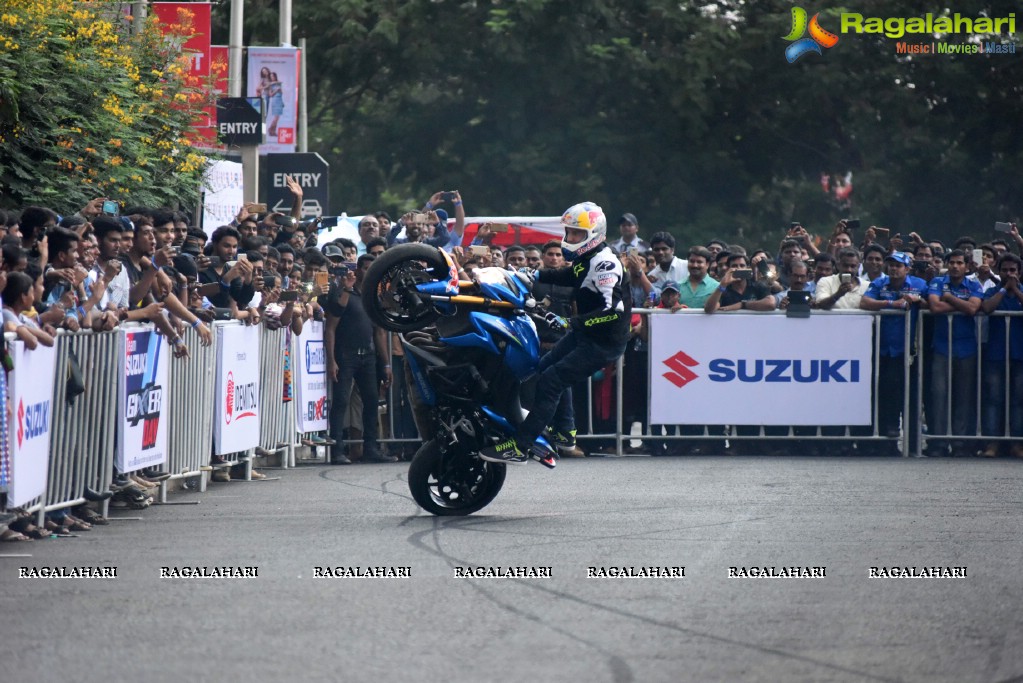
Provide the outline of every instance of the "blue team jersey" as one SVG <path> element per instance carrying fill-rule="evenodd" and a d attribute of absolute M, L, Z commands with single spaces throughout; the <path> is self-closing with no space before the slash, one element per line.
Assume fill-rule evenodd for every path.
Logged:
<path fill-rule="evenodd" d="M 927 284 L 923 279 L 912 276 L 907 276 L 901 288 L 893 289 L 889 276 L 883 275 L 871 283 L 864 295 L 867 298 L 884 301 L 894 301 L 899 299 L 906 293 L 915 294 L 925 298 L 927 294 Z M 880 355 L 887 357 L 898 357 L 905 354 L 905 324 L 902 316 L 881 316 L 880 327 Z M 910 338 L 915 337 L 916 329 L 916 317 L 915 311 L 912 307 L 907 309 L 913 313 L 911 319 Z"/>
<path fill-rule="evenodd" d="M 938 315 L 934 330 L 933 349 L 935 353 L 947 357 L 949 353 L 949 330 L 948 317 L 952 318 L 951 327 L 952 355 L 956 358 L 963 358 L 975 356 L 977 352 L 976 322 L 973 317 L 959 313 Z M 928 286 L 928 295 L 934 295 L 940 298 L 944 294 L 950 292 L 958 298 L 965 301 L 973 297 L 983 299 L 983 292 L 979 283 L 964 278 L 958 285 L 952 284 L 948 275 L 934 278 Z"/>
<path fill-rule="evenodd" d="M 1006 349 L 1005 332 L 1006 320 L 1010 321 L 1010 339 L 1009 344 L 1010 358 L 1015 361 L 1023 360 L 1023 317 L 1013 317 L 991 316 L 989 323 L 989 339 L 985 353 L 985 360 L 1004 362 Z M 1009 311 L 1018 312 L 1023 311 L 1023 304 L 1017 297 L 1010 293 L 1006 293 L 995 311 Z M 994 286 L 986 292 L 985 298 L 991 298 L 1001 290 Z"/>

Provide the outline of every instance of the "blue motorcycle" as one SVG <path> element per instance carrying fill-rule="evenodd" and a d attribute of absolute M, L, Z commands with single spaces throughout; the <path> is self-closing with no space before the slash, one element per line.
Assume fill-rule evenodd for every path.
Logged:
<path fill-rule="evenodd" d="M 371 319 L 386 330 L 400 333 L 416 423 L 424 442 L 409 465 L 408 482 L 414 500 L 425 510 L 436 515 L 467 515 L 482 509 L 497 496 L 505 480 L 506 464 L 486 462 L 477 456 L 480 449 L 513 435 L 526 414 L 521 405 L 520 388 L 535 374 L 541 353 L 535 320 L 558 328 L 565 321 L 545 311 L 530 295 L 531 280 L 527 275 L 498 268 L 476 269 L 473 281 L 459 281 L 457 266 L 443 250 L 421 244 L 404 244 L 388 249 L 372 263 L 363 282 L 364 304 Z M 556 464 L 556 449 L 541 435 L 530 450 L 532 458 L 551 468 Z"/>

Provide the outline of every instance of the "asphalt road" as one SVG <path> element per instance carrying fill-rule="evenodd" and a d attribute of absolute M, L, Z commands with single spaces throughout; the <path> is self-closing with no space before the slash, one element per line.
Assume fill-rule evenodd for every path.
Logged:
<path fill-rule="evenodd" d="M 169 500 L 201 502 L 114 514 L 142 520 L 119 520 L 72 538 L 0 546 L 0 681 L 616 681 L 1023 681 L 1023 583 L 1020 579 L 1023 463 L 1017 461 L 775 458 L 626 458 L 565 461 L 552 473 L 534 463 L 511 471 L 502 494 L 489 507 L 472 517 L 439 519 L 417 511 L 404 483 L 406 465 L 307 466 L 278 473 L 279 481 L 213 484 L 208 491 L 174 493 Z M 116 579 L 19 578 L 20 567 L 117 566 Z M 966 567 L 966 578 L 867 578 L 871 566 Z M 257 578 L 159 578 L 161 567 L 257 566 Z M 586 578 L 588 567 L 684 566 L 684 578 Z M 315 567 L 410 567 L 410 578 L 313 578 Z M 728 578 L 729 567 L 826 567 L 823 578 Z M 551 567 L 551 578 L 455 578 L 456 567 Z"/>

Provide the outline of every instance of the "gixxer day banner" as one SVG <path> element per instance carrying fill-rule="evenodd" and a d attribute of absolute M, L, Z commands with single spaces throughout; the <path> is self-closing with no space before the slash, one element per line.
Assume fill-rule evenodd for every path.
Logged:
<path fill-rule="evenodd" d="M 115 459 L 116 468 L 123 473 L 167 462 L 168 418 L 165 400 L 168 372 L 168 348 L 166 340 L 150 326 L 121 330 L 119 339 L 120 379 L 118 386 L 118 403 L 120 419 L 118 434 L 118 447 Z"/>

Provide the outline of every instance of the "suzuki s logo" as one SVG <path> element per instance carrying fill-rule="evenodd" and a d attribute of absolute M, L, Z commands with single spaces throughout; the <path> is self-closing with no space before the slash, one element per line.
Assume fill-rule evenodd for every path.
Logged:
<path fill-rule="evenodd" d="M 17 412 L 17 439 L 19 449 L 27 441 L 42 435 L 48 431 L 49 421 L 49 411 L 50 405 L 49 401 L 29 405 L 27 409 L 23 404 L 23 400 L 19 400 Z"/>
<path fill-rule="evenodd" d="M 665 365 L 673 371 L 662 375 L 680 389 L 700 376 L 689 369 L 698 365 L 699 363 L 691 357 L 683 352 L 680 351 L 663 362 L 664 366 Z"/>

